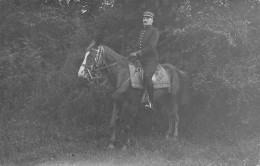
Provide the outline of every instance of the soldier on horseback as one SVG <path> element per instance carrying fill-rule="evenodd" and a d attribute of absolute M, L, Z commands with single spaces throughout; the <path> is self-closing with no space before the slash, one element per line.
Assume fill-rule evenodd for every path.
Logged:
<path fill-rule="evenodd" d="M 149 97 L 148 101 L 149 102 L 144 105 L 149 108 L 154 109 L 153 102 L 153 87 L 152 78 L 157 68 L 159 57 L 156 49 L 159 37 L 159 31 L 157 28 L 153 27 L 153 21 L 154 13 L 150 11 L 147 11 L 143 13 L 143 28 L 140 33 L 139 38 L 139 43 L 138 41 L 139 46 L 139 50 L 136 51 L 130 54 L 129 57 L 136 57 L 140 62 L 143 67 L 144 73 L 144 81 Z"/>

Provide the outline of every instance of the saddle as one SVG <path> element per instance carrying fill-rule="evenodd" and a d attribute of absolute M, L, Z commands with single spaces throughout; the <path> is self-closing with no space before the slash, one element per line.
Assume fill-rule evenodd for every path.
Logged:
<path fill-rule="evenodd" d="M 165 69 L 159 64 L 157 67 L 157 69 L 154 74 L 152 78 L 153 86 L 154 89 L 166 88 L 170 88 L 170 84 L 169 77 Z M 143 77 L 143 71 L 142 67 L 133 63 L 130 63 L 129 66 L 131 81 L 131 86 L 134 88 L 141 89 L 145 89 Z"/>

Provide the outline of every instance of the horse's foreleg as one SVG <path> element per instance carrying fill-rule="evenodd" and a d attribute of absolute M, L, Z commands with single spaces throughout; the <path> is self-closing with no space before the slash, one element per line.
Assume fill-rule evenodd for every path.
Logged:
<path fill-rule="evenodd" d="M 131 135 L 130 131 L 132 123 L 133 117 L 132 118 L 133 109 L 132 105 L 126 101 L 127 102 L 124 102 L 122 109 L 122 116 L 123 126 L 122 141 L 123 145 L 122 150 L 125 150 L 129 148 L 130 146 Z"/>
<path fill-rule="evenodd" d="M 108 147 L 110 148 L 114 148 L 116 146 L 114 145 L 116 141 L 116 122 L 117 118 L 116 120 L 119 110 L 118 106 L 115 102 L 113 105 L 113 110 L 111 119 L 110 124 L 111 135 L 110 136 L 110 143 Z"/>

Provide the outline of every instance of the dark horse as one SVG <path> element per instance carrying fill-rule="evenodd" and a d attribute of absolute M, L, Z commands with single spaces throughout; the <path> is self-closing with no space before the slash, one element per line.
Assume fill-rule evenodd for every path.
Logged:
<path fill-rule="evenodd" d="M 114 92 L 112 96 L 114 101 L 113 107 L 113 111 L 110 123 L 111 133 L 109 148 L 113 148 L 116 140 L 116 126 L 117 118 L 119 117 L 124 127 L 124 131 L 128 134 L 124 140 L 124 147 L 129 146 L 129 132 L 131 124 L 133 118 L 133 114 L 137 109 L 137 105 L 139 105 L 144 91 L 145 90 L 132 88 L 130 78 L 129 66 L 129 62 L 127 58 L 118 54 L 114 51 L 108 47 L 103 45 L 97 45 L 94 40 L 90 45 L 87 50 L 91 53 L 86 54 L 85 61 L 83 66 L 86 67 L 86 75 L 93 77 L 90 75 L 96 71 L 104 70 L 107 77 L 111 85 L 114 86 Z M 170 64 L 162 64 L 162 67 L 166 69 L 170 82 L 171 86 L 170 88 L 154 89 L 154 101 L 160 106 L 160 110 L 164 111 L 167 115 L 168 119 L 168 129 L 166 133 L 166 138 L 170 137 L 173 131 L 173 122 L 175 122 L 174 127 L 174 139 L 177 139 L 178 135 L 178 125 L 179 121 L 178 108 L 182 105 L 187 103 L 189 95 L 188 94 L 188 77 L 186 73 L 178 69 Z"/>

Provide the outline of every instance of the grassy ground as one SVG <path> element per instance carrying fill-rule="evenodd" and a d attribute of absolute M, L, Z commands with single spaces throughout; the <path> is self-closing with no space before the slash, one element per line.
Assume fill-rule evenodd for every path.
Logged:
<path fill-rule="evenodd" d="M 131 166 L 135 165 L 136 166 L 166 166 L 170 165 L 177 166 L 256 166 L 259 161 L 259 138 L 247 140 L 239 140 L 236 144 L 228 145 L 222 142 L 215 140 L 192 139 L 184 138 L 177 141 L 163 139 L 159 136 L 140 136 L 135 138 L 134 144 L 129 150 L 125 151 L 118 149 L 106 149 L 107 141 L 107 137 L 101 137 L 96 140 L 71 140 L 55 142 L 33 148 L 32 149 L 19 154 L 18 153 L 13 158 L 13 160 L 2 164 L 5 165 L 21 165 L 27 166 L 31 165 L 42 166 L 88 166 L 86 165 L 95 166 L 111 166 L 116 165 Z"/>
<path fill-rule="evenodd" d="M 42 125 L 32 124 L 22 121 L 24 123 L 16 123 L 6 129 L 5 133 L 9 134 L 9 137 L 6 136 L 4 141 L 0 139 L 0 166 L 88 166 L 111 166 L 115 165 L 122 166 L 178 166 L 259 166 L 260 162 L 260 136 L 256 126 L 249 129 L 248 132 L 232 132 L 229 130 L 217 130 L 218 126 L 212 123 L 212 128 L 206 126 L 200 130 L 192 125 L 185 125 L 184 120 L 180 128 L 180 137 L 178 141 L 170 140 L 165 140 L 163 136 L 167 126 L 162 120 L 157 122 L 155 117 L 144 116 L 141 120 L 137 120 L 136 126 L 134 126 L 132 146 L 127 151 L 122 151 L 120 148 L 111 150 L 107 148 L 109 137 L 109 131 L 107 126 L 98 126 L 97 124 L 82 126 L 69 126 L 58 128 L 50 124 L 46 128 Z M 151 118 L 154 123 L 150 122 Z"/>

